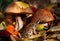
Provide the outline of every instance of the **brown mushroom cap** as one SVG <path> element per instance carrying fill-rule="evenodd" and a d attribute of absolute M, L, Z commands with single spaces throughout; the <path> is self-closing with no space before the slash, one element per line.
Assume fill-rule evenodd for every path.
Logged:
<path fill-rule="evenodd" d="M 41 9 L 36 12 L 31 20 L 31 22 L 34 22 L 39 19 L 41 22 L 49 22 L 54 20 L 54 18 L 52 14 L 49 10 L 44 8 L 45 9 Z"/>
<path fill-rule="evenodd" d="M 5 8 L 5 13 L 6 13 L 10 14 L 8 13 L 12 14 L 10 13 L 18 14 L 22 14 L 29 13 L 33 13 L 33 12 L 29 6 L 29 5 L 23 2 L 22 2 L 16 1 L 18 2 L 14 2 L 7 6 L 6 10 Z"/>

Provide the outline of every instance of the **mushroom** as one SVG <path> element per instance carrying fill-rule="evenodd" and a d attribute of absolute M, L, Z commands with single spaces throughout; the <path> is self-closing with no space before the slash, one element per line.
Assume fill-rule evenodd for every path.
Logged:
<path fill-rule="evenodd" d="M 8 13 L 13 13 L 17 15 L 18 14 L 25 14 L 26 15 L 34 13 L 33 12 L 29 6 L 29 5 L 23 2 L 15 1 L 17 2 L 14 2 L 7 6 L 6 10 L 4 11 Z"/>
<path fill-rule="evenodd" d="M 6 7 L 5 12 L 6 13 L 10 15 L 15 15 L 16 23 L 15 28 L 16 26 L 15 30 L 19 30 L 18 31 L 22 29 L 23 25 L 23 22 L 20 16 L 19 15 L 23 14 L 27 15 L 27 14 L 31 15 L 29 14 L 33 14 L 33 12 L 29 6 L 29 5 L 23 2 L 21 2 L 17 1 L 12 3 Z"/>
<path fill-rule="evenodd" d="M 43 8 L 44 9 L 39 9 L 33 16 L 30 23 L 25 27 L 24 31 L 22 31 L 21 35 L 22 33 L 22 37 L 27 37 L 25 38 L 30 37 L 34 32 L 35 34 L 35 31 L 36 27 L 35 29 L 36 25 L 37 25 L 41 22 L 49 22 L 54 20 L 54 18 L 51 12 L 47 9 Z"/>
<path fill-rule="evenodd" d="M 52 14 L 48 9 L 44 8 L 42 9 L 41 9 L 36 12 L 31 20 L 31 23 L 33 23 L 38 19 L 42 22 L 49 22 L 54 20 L 54 18 Z"/>

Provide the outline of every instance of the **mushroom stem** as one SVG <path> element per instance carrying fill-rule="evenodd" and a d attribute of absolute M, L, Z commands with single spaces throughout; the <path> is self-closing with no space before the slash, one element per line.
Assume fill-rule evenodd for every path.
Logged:
<path fill-rule="evenodd" d="M 18 16 L 16 17 L 16 21 L 15 30 L 17 31 L 21 30 L 23 26 L 23 22 L 20 16 Z"/>

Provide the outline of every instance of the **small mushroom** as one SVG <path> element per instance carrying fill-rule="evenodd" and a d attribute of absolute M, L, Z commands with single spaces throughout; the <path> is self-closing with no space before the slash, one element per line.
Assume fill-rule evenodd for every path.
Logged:
<path fill-rule="evenodd" d="M 19 15 L 23 14 L 27 15 L 25 14 L 32 14 L 33 13 L 31 9 L 28 4 L 27 4 L 23 2 L 21 2 L 17 1 L 12 3 L 6 7 L 5 12 L 6 13 L 10 15 L 14 15 L 16 20 L 16 28 L 14 29 L 19 30 L 23 27 L 23 22 L 20 16 Z"/>
<path fill-rule="evenodd" d="M 54 20 L 54 18 L 52 14 L 48 9 L 44 8 L 42 9 L 40 9 L 36 12 L 31 20 L 31 23 L 33 23 L 38 19 L 42 22 L 49 22 Z"/>
<path fill-rule="evenodd" d="M 28 24 L 25 28 L 23 32 L 22 30 L 22 36 L 25 37 L 29 37 L 30 36 L 34 33 L 35 35 L 35 31 L 36 27 L 35 29 L 36 25 L 37 25 L 41 22 L 49 22 L 54 20 L 54 18 L 51 12 L 47 9 L 39 9 L 33 16 L 31 20 L 30 24 Z"/>

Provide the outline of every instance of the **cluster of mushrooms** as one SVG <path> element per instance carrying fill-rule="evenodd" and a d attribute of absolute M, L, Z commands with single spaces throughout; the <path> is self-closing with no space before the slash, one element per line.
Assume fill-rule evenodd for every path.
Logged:
<path fill-rule="evenodd" d="M 50 11 L 50 10 L 45 7 L 46 8 L 38 8 L 40 9 L 30 8 L 32 7 L 28 4 L 20 1 L 15 1 L 17 2 L 13 2 L 6 7 L 4 11 L 4 17 L 5 15 L 4 21 L 6 25 L 5 26 L 6 32 L 7 30 L 10 34 L 11 35 L 13 36 L 15 40 L 11 39 L 14 41 L 60 41 L 60 20 L 59 16 L 55 14 L 55 12 L 54 10 L 53 12 L 54 8 L 52 8 L 53 10 Z M 7 25 L 8 27 L 9 25 L 13 25 L 9 27 L 14 27 L 14 30 L 15 31 L 17 31 L 18 32 L 16 36 L 12 35 L 10 31 L 13 29 L 13 28 L 11 29 L 6 29 Z M 33 9 L 37 11 L 35 12 L 33 12 Z"/>

